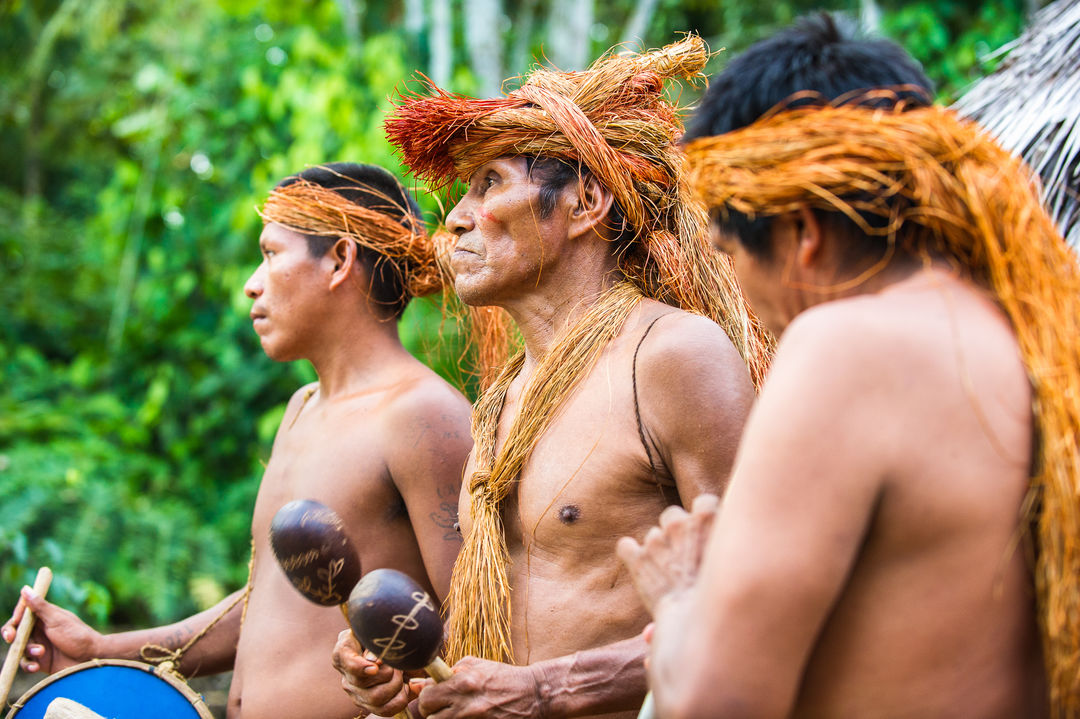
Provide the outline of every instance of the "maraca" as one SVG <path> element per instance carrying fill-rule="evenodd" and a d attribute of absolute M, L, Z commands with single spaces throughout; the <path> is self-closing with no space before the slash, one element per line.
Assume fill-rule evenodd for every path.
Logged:
<path fill-rule="evenodd" d="M 451 670 L 438 655 L 443 639 L 443 622 L 429 594 L 409 576 L 392 569 L 380 568 L 367 573 L 353 589 L 349 597 L 347 614 L 353 633 L 361 644 L 373 652 L 379 652 L 378 658 L 389 666 L 405 672 L 423 668 L 435 681 L 444 681 L 452 676 Z"/>
<path fill-rule="evenodd" d="M 322 606 L 340 606 L 345 618 L 349 619 L 345 601 L 345 592 L 356 584 L 361 572 L 358 556 L 344 530 L 344 523 L 336 512 L 318 501 L 306 499 L 292 501 L 282 506 L 272 519 L 270 530 L 271 547 L 280 566 L 293 586 L 307 599 Z M 395 715 L 396 719 L 410 719 L 407 710 Z"/>
<path fill-rule="evenodd" d="M 314 500 L 294 500 L 281 507 L 272 519 L 270 530 L 270 542 L 277 561 L 292 584 L 307 599 L 322 606 L 345 605 L 347 594 L 360 578 L 361 569 L 357 554 L 344 530 L 343 522 L 332 509 Z"/>

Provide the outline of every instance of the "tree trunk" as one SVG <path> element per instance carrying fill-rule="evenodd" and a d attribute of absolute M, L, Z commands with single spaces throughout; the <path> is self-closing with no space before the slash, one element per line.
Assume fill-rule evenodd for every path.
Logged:
<path fill-rule="evenodd" d="M 552 0 L 548 29 L 548 41 L 547 45 L 550 49 L 550 58 L 557 68 L 566 71 L 585 69 L 591 58 L 589 37 L 593 19 L 593 0 Z"/>
<path fill-rule="evenodd" d="M 451 17 L 449 0 L 431 0 L 431 19 L 430 44 L 431 57 L 429 73 L 429 77 L 440 87 L 445 88 L 449 85 L 452 68 L 452 34 Z"/>
<path fill-rule="evenodd" d="M 503 75 L 502 41 L 501 37 L 502 13 L 500 0 L 465 0 L 465 38 L 469 53 L 471 68 L 479 83 L 479 94 L 483 97 L 499 96 Z"/>
<path fill-rule="evenodd" d="M 622 41 L 630 44 L 639 43 L 643 49 L 648 49 L 646 34 L 657 4 L 657 0 L 637 0 L 634 10 L 622 33 Z"/>
<path fill-rule="evenodd" d="M 350 47 L 354 49 L 358 49 L 361 41 L 360 22 L 363 11 L 363 0 L 337 0 L 341 12 L 344 31 Z"/>
<path fill-rule="evenodd" d="M 423 0 L 405 0 L 404 5 L 405 18 L 404 25 L 406 32 L 412 35 L 419 35 L 425 29 L 426 23 L 426 14 Z"/>
<path fill-rule="evenodd" d="M 509 71 L 514 74 L 522 74 L 531 63 L 533 59 L 530 55 L 531 40 L 535 21 L 537 0 L 521 0 L 518 6 L 518 13 L 514 23 L 515 35 L 513 47 L 511 53 Z"/>

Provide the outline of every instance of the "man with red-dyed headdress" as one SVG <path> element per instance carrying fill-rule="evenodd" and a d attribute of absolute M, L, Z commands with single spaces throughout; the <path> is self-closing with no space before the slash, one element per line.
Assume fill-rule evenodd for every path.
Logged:
<path fill-rule="evenodd" d="M 378 166 L 331 162 L 286 178 L 272 191 L 263 208 L 264 227 L 258 241 L 263 260 L 245 284 L 254 329 L 266 354 L 276 361 L 310 360 L 319 380 L 299 389 L 287 405 L 260 485 L 252 520 L 253 553 L 248 585 L 210 609 L 172 625 L 101 636 L 67 611 L 38 597 L 23 595 L 40 621 L 23 667 L 52 673 L 77 662 L 101 658 L 167 660 L 186 676 L 233 670 L 226 716 L 250 719 L 349 719 L 356 711 L 326 659 L 345 622 L 340 610 L 311 603 L 292 588 L 270 549 L 269 530 L 275 511 L 292 500 L 314 498 L 339 513 L 362 567 L 393 567 L 409 573 L 440 600 L 447 594 L 452 564 L 460 545 L 452 509 L 468 449 L 469 401 L 403 348 L 397 324 L 411 298 L 436 293 L 444 285 L 433 240 L 424 229 L 416 203 L 390 173 Z M 21 610 L 2 629 L 10 642 Z"/>
<path fill-rule="evenodd" d="M 655 52 L 604 56 L 585 72 L 535 71 L 504 98 L 477 101 L 439 91 L 403 99 L 387 121 L 388 134 L 416 175 L 442 188 L 462 179 L 469 188 L 445 221 L 458 240 L 451 258 L 457 295 L 469 306 L 505 309 L 519 332 L 522 347 L 492 373 L 473 414 L 473 449 L 458 510 L 464 545 L 454 570 L 449 601 L 447 656 L 456 665 L 453 679 L 423 688 L 417 703 L 422 714 L 440 716 L 632 716 L 645 693 L 642 631 L 648 615 L 612 552 L 619 533 L 641 534 L 669 504 L 688 504 L 698 493 L 723 489 L 746 414 L 768 359 L 769 340 L 748 312 L 727 262 L 708 248 L 704 210 L 691 202 L 678 141 L 679 109 L 663 95 L 665 79 L 698 77 L 709 55 L 700 39 L 691 37 Z M 400 675 L 365 660 L 353 640 L 343 635 L 336 656 L 348 687 L 364 708 L 381 714 L 402 709 L 412 695 Z M 488 346 L 507 347 L 508 336 L 487 335 Z"/>

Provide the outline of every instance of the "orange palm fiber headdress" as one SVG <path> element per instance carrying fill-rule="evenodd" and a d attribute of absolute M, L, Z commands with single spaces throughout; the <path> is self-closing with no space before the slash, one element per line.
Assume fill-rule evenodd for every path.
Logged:
<path fill-rule="evenodd" d="M 901 112 L 850 107 L 827 107 L 782 111 L 738 131 L 694 141 L 687 146 L 692 184 L 710 208 L 756 216 L 774 216 L 804 205 L 845 214 L 870 234 L 887 236 L 911 252 L 928 252 L 943 256 L 990 290 L 1011 321 L 1033 386 L 1038 443 L 1028 504 L 1037 512 L 1038 557 L 1035 572 L 1037 600 L 1054 717 L 1074 717 L 1080 713 L 1080 375 L 1080 266 L 1040 203 L 1032 172 L 975 125 L 942 108 L 932 107 Z M 858 212 L 876 214 L 889 219 L 886 229 L 872 229 Z"/>
<path fill-rule="evenodd" d="M 445 92 L 428 82 L 429 95 L 404 94 L 386 121 L 386 135 L 415 175 L 437 188 L 447 188 L 457 179 L 466 179 L 486 162 L 500 157 L 525 155 L 560 159 L 586 168 L 612 193 L 625 218 L 629 239 L 617 249 L 622 273 L 648 297 L 710 317 L 724 328 L 746 361 L 756 384 L 764 378 L 772 342 L 745 305 L 728 259 L 712 251 L 707 238 L 707 217 L 693 198 L 685 179 L 685 159 L 676 142 L 682 131 L 679 107 L 664 96 L 664 80 L 682 77 L 691 82 L 701 78 L 709 53 L 702 39 L 692 35 L 678 42 L 648 53 L 605 54 L 584 72 L 562 72 L 539 68 L 527 76 L 520 88 L 496 99 L 474 99 Z"/>
<path fill-rule="evenodd" d="M 399 273 L 410 296 L 419 297 L 430 295 L 443 290 L 446 274 L 440 264 L 439 238 L 428 235 L 419 219 L 413 216 L 401 201 L 388 197 L 382 192 L 358 182 L 345 186 L 350 192 L 359 191 L 376 198 L 371 208 L 359 205 L 333 190 L 297 176 L 290 184 L 280 185 L 272 190 L 260 213 L 264 221 L 277 223 L 302 234 L 350 238 L 359 245 L 387 258 Z M 378 210 L 383 207 L 403 216 L 401 220 Z"/>

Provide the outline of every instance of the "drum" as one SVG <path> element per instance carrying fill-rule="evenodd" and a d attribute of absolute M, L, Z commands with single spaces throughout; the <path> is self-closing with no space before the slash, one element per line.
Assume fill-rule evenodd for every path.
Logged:
<path fill-rule="evenodd" d="M 167 672 L 157 673 L 156 667 L 139 662 L 123 660 L 95 660 L 70 667 L 46 678 L 33 687 L 13 705 L 6 719 L 42 719 L 51 701 L 59 697 L 70 699 L 108 719 L 141 719 L 150 716 L 160 719 L 214 719 L 203 699 L 180 678 Z"/>

